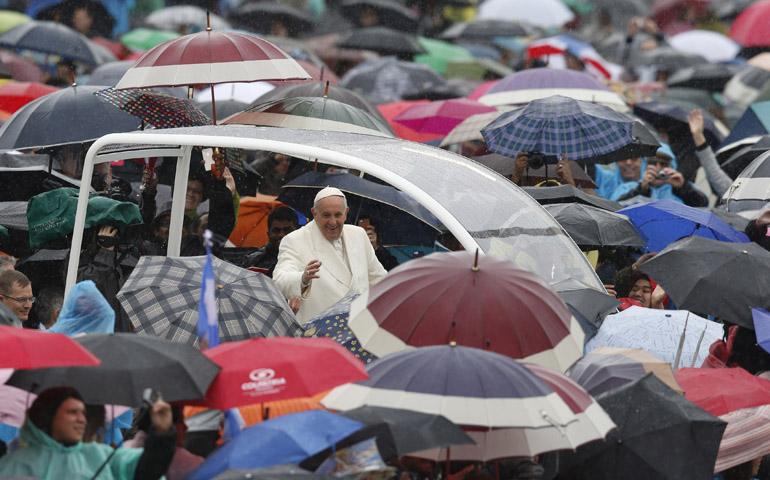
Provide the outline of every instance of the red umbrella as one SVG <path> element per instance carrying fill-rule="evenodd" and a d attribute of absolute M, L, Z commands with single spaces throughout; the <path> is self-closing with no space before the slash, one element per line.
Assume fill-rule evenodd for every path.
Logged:
<path fill-rule="evenodd" d="M 770 404 L 770 381 L 752 375 L 741 368 L 682 368 L 675 371 L 676 378 L 685 393 L 686 398 L 717 417 L 736 410 L 746 408 Z"/>
<path fill-rule="evenodd" d="M 400 114 L 400 113 L 414 105 L 429 103 L 429 100 L 416 100 L 412 101 L 399 101 L 376 106 L 378 110 L 387 121 L 398 138 L 404 139 L 416 142 L 427 142 L 442 138 L 442 135 L 438 134 L 424 133 L 418 132 L 404 125 L 393 121 L 393 118 Z"/>
<path fill-rule="evenodd" d="M 211 84 L 213 102 L 213 85 L 220 83 L 309 79 L 307 72 L 292 58 L 282 50 L 266 40 L 248 34 L 212 31 L 209 27 L 207 30 L 173 39 L 160 44 L 144 53 L 125 74 L 115 88 L 120 89 L 168 86 L 187 86 L 199 84 Z M 214 107 L 214 123 L 216 123 L 216 111 Z"/>
<path fill-rule="evenodd" d="M 402 264 L 351 304 L 349 327 L 361 343 L 361 347 L 379 357 L 405 347 L 447 344 L 454 340 L 459 345 L 488 349 L 501 354 L 563 371 L 582 356 L 584 334 L 578 323 L 553 289 L 536 274 L 521 269 L 513 262 L 483 255 L 474 260 L 473 253 L 463 252 L 437 253 Z"/>
<path fill-rule="evenodd" d="M 303 84 L 315 82 L 329 82 L 330 85 L 334 86 L 339 83 L 340 79 L 333 71 L 328 68 L 321 67 L 307 60 L 299 59 L 295 59 L 298 64 L 310 75 L 311 79 L 309 80 L 278 80 L 270 82 L 280 86 L 286 85 Z"/>
<path fill-rule="evenodd" d="M 770 29 L 766 28 L 770 20 L 770 0 L 764 0 L 753 3 L 741 12 L 731 25 L 728 36 L 739 43 L 744 47 L 759 47 L 770 46 Z"/>
<path fill-rule="evenodd" d="M 399 123 L 419 132 L 446 135 L 456 126 L 472 115 L 498 111 L 495 107 L 488 106 L 467 98 L 457 98 L 446 100 L 434 101 L 427 103 L 413 105 L 393 118 L 393 122 Z"/>
<path fill-rule="evenodd" d="M 64 334 L 51 333 L 0 325 L 0 368 L 27 369 L 74 366 L 96 366 L 101 363 L 99 359 L 78 343 Z"/>
<path fill-rule="evenodd" d="M 10 82 L 0 86 L 0 104 L 3 110 L 12 113 L 16 111 L 28 103 L 42 96 L 58 91 L 59 88 L 35 82 Z"/>
<path fill-rule="evenodd" d="M 17 81 L 34 82 L 38 82 L 42 80 L 43 74 L 42 70 L 32 62 L 6 50 L 0 49 L 0 61 L 11 71 L 13 79 Z"/>
<path fill-rule="evenodd" d="M 211 408 L 223 410 L 239 406 L 293 398 L 308 397 L 342 384 L 368 379 L 364 365 L 337 343 L 327 338 L 301 338 L 274 337 L 270 338 L 256 338 L 235 342 L 228 342 L 203 352 L 222 369 L 207 391 L 205 405 Z"/>

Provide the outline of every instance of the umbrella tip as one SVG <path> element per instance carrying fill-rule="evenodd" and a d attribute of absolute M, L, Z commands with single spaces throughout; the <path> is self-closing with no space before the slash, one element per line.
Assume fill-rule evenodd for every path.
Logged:
<path fill-rule="evenodd" d="M 477 247 L 475 254 L 474 264 L 472 268 L 472 271 L 477 271 L 479 270 L 478 266 L 479 250 Z"/>
<path fill-rule="evenodd" d="M 451 325 L 450 336 L 450 340 L 449 345 L 452 346 L 456 346 L 456 323 L 454 320 Z"/>
<path fill-rule="evenodd" d="M 71 72 L 72 87 L 76 87 L 77 85 L 75 77 L 75 73 L 74 68 Z"/>
<path fill-rule="evenodd" d="M 207 10 L 206 14 L 207 16 L 207 24 L 206 31 L 211 31 L 210 20 L 210 11 Z"/>

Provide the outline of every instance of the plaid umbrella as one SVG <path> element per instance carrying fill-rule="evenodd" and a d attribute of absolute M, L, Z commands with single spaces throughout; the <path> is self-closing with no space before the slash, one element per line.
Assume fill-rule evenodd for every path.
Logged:
<path fill-rule="evenodd" d="M 203 267 L 206 257 L 172 257 L 146 256 L 141 259 L 117 296 L 138 333 L 155 335 L 175 341 L 196 345 L 199 339 L 196 333 Z M 266 276 L 245 270 L 213 257 L 213 264 L 217 286 L 216 297 L 221 341 L 236 341 L 255 337 L 296 336 L 301 333 L 301 329 L 283 297 L 273 282 Z"/>
<path fill-rule="evenodd" d="M 212 125 L 211 120 L 189 100 L 176 97 L 157 91 L 149 89 L 138 89 L 116 90 L 111 87 L 94 93 L 94 95 L 160 129 L 167 128 Z"/>
<path fill-rule="evenodd" d="M 356 294 L 343 298 L 310 320 L 305 326 L 304 337 L 327 337 L 338 343 L 351 352 L 357 358 L 366 364 L 370 363 L 377 358 L 373 354 L 362 348 L 360 342 L 350 330 L 347 326 L 350 313 L 350 303 L 360 295 Z"/>
<path fill-rule="evenodd" d="M 538 151 L 548 155 L 564 154 L 570 160 L 586 160 L 601 156 L 605 156 L 635 141 L 632 131 L 633 122 L 630 118 L 607 107 L 556 95 L 544 99 L 534 100 L 525 107 L 502 115 L 481 131 L 490 151 L 513 158 L 520 152 Z"/>

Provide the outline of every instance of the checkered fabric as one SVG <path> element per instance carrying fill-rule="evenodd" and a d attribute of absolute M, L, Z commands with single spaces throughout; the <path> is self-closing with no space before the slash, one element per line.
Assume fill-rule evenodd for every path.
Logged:
<path fill-rule="evenodd" d="M 205 256 L 191 257 L 146 256 L 141 259 L 117 296 L 138 333 L 159 336 L 173 341 L 197 345 L 199 340 L 196 331 L 202 279 Z M 217 287 L 216 300 L 219 315 L 220 341 L 236 341 L 256 337 L 301 336 L 302 329 L 279 290 L 269 277 L 234 266 L 217 258 L 212 258 Z"/>
<path fill-rule="evenodd" d="M 531 101 L 527 106 L 504 114 L 480 131 L 487 143 L 487 147 L 491 152 L 514 158 L 518 152 L 538 151 L 548 155 L 565 154 L 569 160 L 587 159 L 610 153 L 633 142 L 634 138 L 632 134 L 633 119 L 604 106 L 560 96 L 554 96 Z"/>

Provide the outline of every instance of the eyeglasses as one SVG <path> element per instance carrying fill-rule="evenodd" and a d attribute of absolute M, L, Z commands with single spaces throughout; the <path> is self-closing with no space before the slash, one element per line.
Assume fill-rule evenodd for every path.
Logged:
<path fill-rule="evenodd" d="M 658 158 L 654 158 L 649 161 L 649 164 L 654 165 L 656 165 L 662 167 L 668 167 L 672 164 L 671 163 L 670 161 Z"/>
<path fill-rule="evenodd" d="M 34 296 L 30 297 L 19 298 L 10 296 L 9 295 L 1 294 L 3 296 L 7 298 L 9 298 L 23 304 L 26 303 L 34 304 L 36 299 Z"/>

